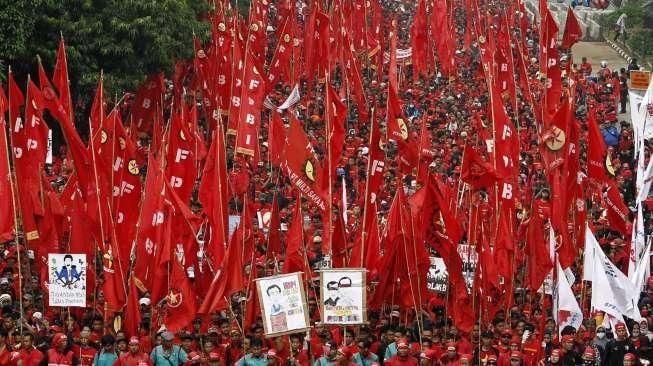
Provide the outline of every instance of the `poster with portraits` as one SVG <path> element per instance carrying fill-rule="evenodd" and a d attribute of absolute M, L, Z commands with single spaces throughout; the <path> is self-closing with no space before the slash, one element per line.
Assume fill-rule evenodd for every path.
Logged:
<path fill-rule="evenodd" d="M 353 269 L 339 268 L 335 269 L 321 270 L 320 275 L 321 292 L 322 322 L 325 324 L 335 324 L 346 325 L 361 324 L 366 321 L 366 273 L 364 269 Z"/>
<path fill-rule="evenodd" d="M 301 272 L 293 273 L 261 278 L 257 279 L 257 290 L 262 314 L 264 330 L 267 337 L 271 337 L 305 330 L 310 327 L 308 310 L 306 305 L 306 301 Z"/>
<path fill-rule="evenodd" d="M 60 307 L 86 307 L 86 287 L 87 263 L 85 254 L 48 254 L 48 288 L 49 306 Z"/>

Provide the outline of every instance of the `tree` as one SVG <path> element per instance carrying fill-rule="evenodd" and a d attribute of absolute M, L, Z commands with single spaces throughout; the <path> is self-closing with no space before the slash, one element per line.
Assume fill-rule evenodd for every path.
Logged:
<path fill-rule="evenodd" d="M 188 0 L 27 0 L 12 2 L 0 9 L 0 20 L 3 26 L 0 32 L 0 57 L 5 65 L 11 65 L 20 79 L 25 78 L 27 73 L 35 74 L 36 56 L 40 55 L 47 70 L 53 70 L 57 45 L 61 34 L 65 37 L 74 103 L 86 107 L 90 102 L 100 71 L 104 70 L 106 93 L 107 97 L 116 94 L 120 97 L 124 91 L 135 90 L 137 86 L 148 74 L 160 71 L 171 71 L 176 60 L 192 57 L 192 37 L 193 31 L 204 39 L 208 38 L 209 24 L 203 20 L 208 10 L 208 2 Z"/>

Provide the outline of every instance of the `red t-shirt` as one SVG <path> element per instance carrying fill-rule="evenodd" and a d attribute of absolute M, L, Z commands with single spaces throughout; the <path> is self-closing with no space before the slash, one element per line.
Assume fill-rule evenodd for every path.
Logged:
<path fill-rule="evenodd" d="M 418 362 L 416 358 L 409 356 L 405 358 L 401 358 L 397 355 L 396 355 L 391 358 L 388 361 L 384 362 L 384 365 L 393 366 L 418 366 Z"/>

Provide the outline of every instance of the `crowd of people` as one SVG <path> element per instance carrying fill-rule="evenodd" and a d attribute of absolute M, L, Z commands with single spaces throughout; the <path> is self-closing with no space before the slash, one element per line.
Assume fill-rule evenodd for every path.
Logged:
<path fill-rule="evenodd" d="M 99 270 L 95 291 L 89 291 L 88 308 L 61 308 L 48 306 L 43 274 L 34 270 L 35 253 L 21 243 L 25 237 L 18 232 L 18 239 L 3 242 L 1 252 L 0 303 L 2 310 L 0 333 L 0 365 L 96 366 L 267 365 L 430 365 L 547 366 L 551 365 L 620 366 L 648 365 L 653 358 L 653 277 L 649 279 L 638 305 L 643 320 L 607 326 L 600 312 L 590 312 L 588 301 L 589 285 L 577 283 L 572 289 L 586 316 L 579 330 L 569 326 L 559 330 L 549 304 L 551 296 L 526 288 L 525 269 L 516 270 L 514 281 L 514 304 L 491 315 L 488 323 L 477 318 L 471 331 L 461 331 L 453 321 L 444 294 L 432 294 L 436 300 L 411 309 L 388 303 L 377 309 L 369 309 L 365 325 L 332 328 L 321 324 L 317 292 L 309 291 L 307 307 L 314 326 L 308 331 L 267 338 L 260 316 L 251 326 L 243 328 L 243 294 L 234 294 L 230 308 L 198 318 L 178 333 L 155 327 L 155 314 L 160 304 L 153 304 L 147 292 L 142 292 L 139 301 L 141 320 L 138 334 L 128 334 L 121 328 L 120 317 L 109 316 L 105 310 Z M 430 146 L 421 146 L 420 159 L 431 175 L 440 177 L 454 191 L 459 186 L 464 145 L 484 145 L 483 122 L 487 122 L 488 88 L 482 74 L 482 47 L 475 41 L 466 48 L 462 38 L 471 25 L 466 1 L 456 0 L 447 2 L 452 6 L 455 72 L 447 78 L 437 71 L 414 78 L 409 64 L 403 65 L 399 92 L 411 134 L 426 133 L 430 138 Z M 611 70 L 605 61 L 597 68 L 584 57 L 579 63 L 572 50 L 559 50 L 565 96 L 574 88 L 576 115 L 582 126 L 580 150 L 587 152 L 587 111 L 596 112 L 618 188 L 633 217 L 637 203 L 633 127 L 624 117 L 628 102 L 628 71 L 639 69 L 636 59 L 618 70 Z M 267 135 L 270 111 L 265 110 L 262 117 L 260 164 L 251 167 L 234 153 L 234 140 L 227 139 L 228 170 L 231 187 L 230 213 L 238 216 L 243 208 L 243 192 L 253 197 L 253 216 L 242 220 L 253 220 L 255 261 L 243 264 L 261 277 L 278 273 L 284 261 L 265 260 L 267 230 L 254 213 L 272 211 L 273 201 L 279 208 L 282 242 L 285 238 L 297 200 L 289 180 L 269 160 Z M 520 144 L 518 213 L 527 218 L 531 200 L 539 200 L 540 213 L 546 221 L 552 216 L 550 188 L 540 150 L 534 105 L 519 91 L 516 105 L 505 105 L 519 131 Z M 345 233 L 347 243 L 354 242 L 364 216 L 362 201 L 368 172 L 370 124 L 359 121 L 360 113 L 351 97 L 347 96 L 348 114 L 342 159 L 337 163 L 335 191 L 345 184 L 348 206 Z M 416 171 L 404 174 L 396 160 L 397 148 L 388 143 L 385 147 L 387 167 L 377 198 L 377 222 L 384 228 L 396 190 L 404 190 L 409 197 L 424 185 Z M 326 154 L 324 85 L 318 84 L 314 93 L 307 90 L 309 82 L 301 85 L 303 99 L 295 109 L 307 135 L 320 157 Z M 608 226 L 600 205 L 589 206 L 587 216 L 605 253 L 616 266 L 625 271 L 629 256 L 629 238 Z M 312 268 L 319 269 L 328 253 L 323 252 L 324 225 L 321 212 L 303 200 L 306 254 Z M 362 64 L 361 74 L 366 97 L 373 117 L 385 132 L 388 77 L 379 77 L 371 64 Z M 382 0 L 383 16 L 398 20 L 399 49 L 410 48 L 409 28 L 418 2 Z M 523 36 L 528 54 L 526 71 L 536 95 L 543 88 L 539 78 L 539 24 L 532 20 Z M 72 172 L 64 145 L 47 168 L 48 179 L 59 193 Z M 291 93 L 292 85 L 277 84 L 268 97 L 277 106 Z M 481 1 L 481 9 L 496 18 L 507 2 Z M 645 233 L 653 231 L 652 200 L 644 204 Z M 269 48 L 274 48 L 276 11 L 273 4 L 270 11 Z M 151 136 L 142 136 L 139 146 L 144 158 L 150 148 Z M 195 189 L 189 206 L 197 213 L 202 209 Z M 582 262 L 580 254 L 571 269 L 581 278 Z M 342 68 L 332 83 L 340 88 L 344 85 Z M 524 249 L 521 244 L 515 254 L 515 261 L 523 263 Z M 487 205 L 487 194 L 479 193 L 477 205 Z M 208 140 L 208 122 L 203 118 L 200 128 Z M 424 119 L 427 130 L 419 132 Z M 651 146 L 645 141 L 646 156 Z M 465 202 L 462 211 L 471 209 Z"/>

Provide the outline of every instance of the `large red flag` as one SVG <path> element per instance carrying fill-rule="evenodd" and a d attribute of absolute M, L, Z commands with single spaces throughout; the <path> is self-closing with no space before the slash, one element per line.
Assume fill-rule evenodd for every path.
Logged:
<path fill-rule="evenodd" d="M 242 154 L 250 156 L 255 156 L 258 151 L 259 138 L 259 130 L 261 123 L 261 110 L 265 89 L 265 81 L 262 74 L 264 69 L 258 65 L 250 51 L 245 54 L 243 77 L 239 105 L 238 121 L 236 137 L 236 152 Z"/>
<path fill-rule="evenodd" d="M 8 108 L 8 101 L 1 85 L 0 86 L 0 241 L 8 241 L 13 237 L 14 233 L 15 218 L 13 206 L 13 195 L 12 182 L 9 162 L 8 147 L 6 132 L 5 114 Z"/>
<path fill-rule="evenodd" d="M 525 253 L 528 259 L 528 283 L 531 291 L 536 291 L 539 289 L 547 275 L 553 267 L 549 251 L 549 241 L 544 231 L 544 222 L 539 214 L 533 213 L 528 224 L 526 242 Z"/>
<path fill-rule="evenodd" d="M 421 74 L 425 72 L 427 68 L 427 55 L 429 43 L 427 38 L 428 32 L 428 28 L 426 8 L 426 4 L 424 0 L 418 0 L 417 7 L 410 30 L 411 36 L 412 55 L 413 75 L 413 79 L 417 80 Z"/>
<path fill-rule="evenodd" d="M 197 162 L 195 134 L 189 127 L 187 121 L 190 117 L 184 101 L 177 111 L 173 111 L 171 118 L 169 135 L 168 140 L 168 153 L 167 158 L 166 171 L 170 184 L 184 202 L 188 202 L 191 197 L 197 176 Z"/>
<path fill-rule="evenodd" d="M 324 189 L 329 183 L 326 172 L 316 155 L 314 150 L 299 122 L 291 116 L 291 121 L 287 139 L 288 142 L 284 151 L 282 159 L 284 162 L 284 169 L 291 182 L 311 203 L 319 208 L 323 211 L 327 211 L 327 194 Z"/>
<path fill-rule="evenodd" d="M 139 303 L 139 294 L 138 289 L 136 285 L 136 281 L 130 276 L 129 283 L 129 292 L 128 296 L 124 322 L 124 329 L 127 333 L 129 337 L 138 336 L 138 331 L 141 321 L 141 311 Z"/>
<path fill-rule="evenodd" d="M 59 93 L 59 103 L 62 105 L 66 115 L 69 116 L 70 122 L 74 121 L 73 107 L 69 83 L 67 60 L 65 49 L 64 40 L 62 36 L 59 43 L 53 77 L 53 82 Z"/>
<path fill-rule="evenodd" d="M 297 199 L 295 202 L 295 208 L 292 220 L 286 239 L 286 245 L 284 265 L 282 271 L 283 273 L 302 272 L 307 273 L 307 261 L 305 252 L 305 248 L 303 228 L 303 217 L 301 207 L 301 200 Z"/>
<path fill-rule="evenodd" d="M 152 74 L 139 86 L 133 106 L 131 110 L 131 117 L 137 131 L 145 132 L 146 133 L 152 130 L 153 124 L 156 120 L 157 110 L 162 110 L 162 101 L 165 88 L 163 73 L 159 74 Z"/>
<path fill-rule="evenodd" d="M 244 236 L 247 235 L 246 223 L 247 219 L 243 216 L 240 223 L 233 235 L 231 239 L 225 255 L 224 266 L 215 276 L 198 311 L 199 314 L 208 314 L 217 310 L 226 308 L 228 305 L 228 298 L 234 293 L 243 289 L 245 285 L 245 279 L 243 273 L 243 261 L 242 257 Z"/>
<path fill-rule="evenodd" d="M 222 265 L 228 240 L 227 236 L 228 226 L 227 222 L 228 210 L 228 193 L 229 189 L 227 175 L 225 142 L 224 141 L 224 133 L 222 123 L 218 123 L 213 135 L 212 143 L 205 163 L 202 178 L 199 189 L 199 198 L 202 203 L 210 228 L 208 237 L 205 241 L 207 245 L 204 251 L 213 267 L 216 268 Z"/>
<path fill-rule="evenodd" d="M 183 264 L 179 262 L 178 257 L 171 261 L 169 265 L 171 269 L 168 293 L 165 297 L 166 303 L 166 311 L 164 323 L 168 331 L 177 332 L 183 329 L 191 323 L 195 317 L 197 312 L 196 297 Z"/>
<path fill-rule="evenodd" d="M 337 165 L 345 145 L 345 134 L 346 128 L 345 124 L 347 119 L 347 108 L 331 85 L 327 84 L 327 99 L 329 102 L 329 118 L 330 130 L 328 135 L 330 150 L 330 159 L 329 169 L 333 170 Z"/>
<path fill-rule="evenodd" d="M 489 163 L 482 159 L 478 153 L 469 145 L 465 145 L 463 153 L 463 160 L 461 166 L 461 179 L 470 185 L 472 188 L 477 189 L 490 186 L 496 182 L 498 178 L 494 168 Z"/>
<path fill-rule="evenodd" d="M 577 42 L 582 38 L 583 33 L 577 18 L 576 17 L 574 12 L 570 6 L 567 11 L 567 15 L 564 33 L 561 46 L 562 49 L 569 49 Z"/>

